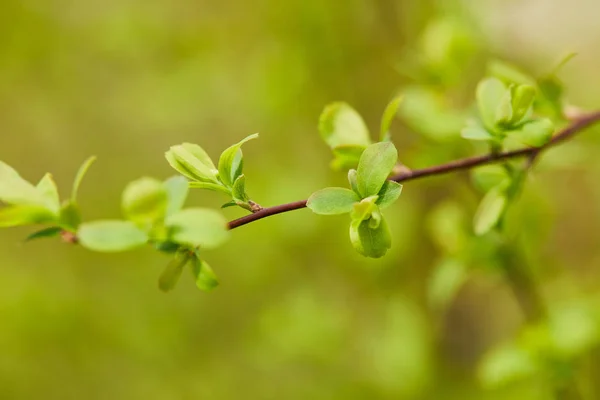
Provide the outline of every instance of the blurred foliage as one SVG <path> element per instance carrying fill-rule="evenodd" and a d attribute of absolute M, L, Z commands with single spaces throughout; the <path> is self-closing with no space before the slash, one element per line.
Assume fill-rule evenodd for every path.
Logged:
<path fill-rule="evenodd" d="M 165 295 L 156 288 L 156 278 L 169 259 L 146 250 L 116 255 L 100 255 L 53 240 L 20 243 L 29 230 L 0 230 L 0 399 L 185 399 L 189 398 L 392 399 L 506 399 L 549 399 L 548 380 L 560 384 L 574 375 L 587 399 L 599 398 L 599 320 L 597 231 L 600 227 L 600 193 L 598 186 L 600 139 L 591 132 L 545 154 L 510 211 L 505 228 L 519 245 L 550 306 L 549 321 L 522 327 L 522 316 L 501 274 L 493 239 L 473 237 L 470 220 L 481 197 L 465 173 L 409 183 L 397 203 L 385 212 L 395 242 L 385 258 L 371 261 L 355 254 L 347 239 L 347 216 L 320 218 L 305 210 L 266 219 L 235 231 L 226 246 L 203 254 L 209 264 L 219 266 L 220 289 L 207 294 L 195 290 L 196 281 L 182 280 L 177 291 Z M 331 154 L 319 137 L 318 117 L 326 103 L 346 100 L 361 115 L 369 132 L 379 132 L 381 115 L 389 101 L 401 93 L 400 118 L 389 128 L 402 163 L 414 169 L 486 149 L 459 137 L 477 82 L 488 67 L 487 58 L 506 59 L 521 66 L 526 76 L 540 77 L 550 98 L 556 93 L 558 77 L 566 82 L 568 103 L 591 107 L 600 105 L 597 80 L 598 4 L 593 0 L 503 1 L 285 1 L 76 1 L 3 0 L 0 4 L 0 157 L 31 182 L 52 169 L 60 193 L 68 193 L 77 165 L 92 153 L 99 157 L 78 193 L 83 220 L 120 216 L 120 194 L 127 183 L 142 176 L 170 177 L 172 171 L 162 156 L 171 146 L 186 142 L 199 143 L 213 155 L 252 132 L 261 131 L 261 143 L 244 148 L 244 172 L 249 177 L 253 199 L 266 206 L 303 198 L 325 186 L 346 186 L 346 176 L 328 170 Z M 186 206 L 220 207 L 223 195 L 192 191 Z M 581 54 L 551 78 L 558 56 L 572 51 Z M 242 215 L 242 210 L 226 209 L 228 219 Z M 485 176 L 474 178 L 485 189 Z"/>

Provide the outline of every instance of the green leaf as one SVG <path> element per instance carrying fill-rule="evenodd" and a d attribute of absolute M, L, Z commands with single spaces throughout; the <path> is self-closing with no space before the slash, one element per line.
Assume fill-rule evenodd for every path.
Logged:
<path fill-rule="evenodd" d="M 44 206 L 27 204 L 19 204 L 17 205 L 0 208 L 0 227 L 10 227 L 34 224 L 49 223 L 56 221 L 56 216 Z"/>
<path fill-rule="evenodd" d="M 67 200 L 69 201 L 64 202 L 60 210 L 59 223 L 60 226 L 65 229 L 73 232 L 77 230 L 77 229 L 81 223 L 81 214 L 79 208 L 77 204 L 71 200 Z"/>
<path fill-rule="evenodd" d="M 538 373 L 539 367 L 534 357 L 530 353 L 514 344 L 507 344 L 496 349 L 486 355 L 479 367 L 478 374 L 480 380 L 485 387 L 496 387 L 530 377 Z"/>
<path fill-rule="evenodd" d="M 91 156 L 82 163 L 76 174 L 72 188 L 71 199 L 72 202 L 76 202 L 80 185 L 81 185 L 83 179 L 87 173 L 87 172 L 96 159 L 96 156 Z"/>
<path fill-rule="evenodd" d="M 331 165 L 334 170 L 341 170 L 345 169 L 354 168 L 358 165 L 360 158 L 367 146 L 349 145 L 344 145 L 342 146 L 338 146 L 332 149 L 334 159 L 331 164 Z"/>
<path fill-rule="evenodd" d="M 348 172 L 348 180 L 350 185 L 352 189 L 356 194 L 360 196 L 358 189 L 357 182 L 357 171 L 354 169 L 350 169 Z"/>
<path fill-rule="evenodd" d="M 485 128 L 481 126 L 477 125 L 469 125 L 461 130 L 461 136 L 466 139 L 472 140 L 489 141 L 495 141 L 497 138 L 493 135 Z"/>
<path fill-rule="evenodd" d="M 246 181 L 245 177 L 242 173 L 242 175 L 238 176 L 233 185 L 232 191 L 232 195 L 235 200 L 243 202 L 247 202 L 249 199 L 246 193 L 245 185 L 245 181 Z"/>
<path fill-rule="evenodd" d="M 354 145 L 366 147 L 371 143 L 368 130 L 361 116 L 348 104 L 341 102 L 338 102 L 327 105 L 319 118 L 319 130 L 322 137 L 331 149 L 341 146 Z"/>
<path fill-rule="evenodd" d="M 25 242 L 27 242 L 38 239 L 54 237 L 59 236 L 63 230 L 61 227 L 50 227 L 38 231 L 31 234 L 26 237 Z"/>
<path fill-rule="evenodd" d="M 234 201 L 233 200 L 231 201 L 226 203 L 221 206 L 222 209 L 231 207 L 235 207 L 239 205 Z"/>
<path fill-rule="evenodd" d="M 398 96 L 393 99 L 390 102 L 386 107 L 383 114 L 380 127 L 380 141 L 391 141 L 390 128 L 393 119 L 397 116 L 398 110 L 403 98 L 402 96 Z"/>
<path fill-rule="evenodd" d="M 220 156 L 218 169 L 219 171 L 219 176 L 222 182 L 228 187 L 232 187 L 234 183 L 242 173 L 242 164 L 243 156 L 241 148 L 243 144 L 251 140 L 258 138 L 259 134 L 256 133 L 245 138 L 236 144 L 226 149 Z"/>
<path fill-rule="evenodd" d="M 348 189 L 336 187 L 332 187 L 328 188 L 322 189 L 314 193 L 309 197 L 307 205 L 314 213 L 322 215 L 332 215 L 348 213 L 352 211 L 354 204 L 360 201 L 360 199 L 354 191 Z"/>
<path fill-rule="evenodd" d="M 171 227 L 172 231 L 170 239 L 175 242 L 193 247 L 212 248 L 219 246 L 227 240 L 230 234 L 227 225 L 227 220 L 219 213 L 211 209 L 195 208 L 191 208 L 180 211 L 166 218 L 166 226 Z"/>
<path fill-rule="evenodd" d="M 379 196 L 375 195 L 361 200 L 361 201 L 353 205 L 353 209 L 351 213 L 351 217 L 352 221 L 361 221 L 368 220 L 374 212 L 378 210 L 378 206 L 376 204 Z"/>
<path fill-rule="evenodd" d="M 512 100 L 513 87 L 509 87 L 505 92 L 501 100 L 496 109 L 495 121 L 494 126 L 499 126 L 501 127 L 510 126 L 513 120 L 513 110 L 512 106 L 513 98 Z"/>
<path fill-rule="evenodd" d="M 449 258 L 444 260 L 434 269 L 428 285 L 428 299 L 430 304 L 434 309 L 439 310 L 445 308 L 454 298 L 468 278 L 468 269 L 461 260 Z"/>
<path fill-rule="evenodd" d="M 144 177 L 128 184 L 125 189 L 122 196 L 122 206 L 123 212 L 126 218 L 135 222 L 148 223 L 153 223 L 165 217 L 168 204 L 168 194 L 162 182 L 152 178 Z"/>
<path fill-rule="evenodd" d="M 352 221 L 350 228 L 350 237 L 353 247 L 362 255 L 373 258 L 379 258 L 385 255 L 391 246 L 391 234 L 388 226 L 385 220 L 382 218 L 375 229 L 371 228 L 370 220 L 358 221 Z"/>
<path fill-rule="evenodd" d="M 160 290 L 166 292 L 172 290 L 176 285 L 180 278 L 182 272 L 185 266 L 190 259 L 192 253 L 188 250 L 183 250 L 177 252 L 172 260 L 168 264 L 167 266 L 160 276 L 158 281 Z"/>
<path fill-rule="evenodd" d="M 471 177 L 474 184 L 477 188 L 483 192 L 487 192 L 494 187 L 510 182 L 511 178 L 506 169 L 500 165 L 485 165 L 472 170 Z"/>
<path fill-rule="evenodd" d="M 189 188 L 187 179 L 181 176 L 175 176 L 164 181 L 163 185 L 166 191 L 168 201 L 167 205 L 166 216 L 171 215 L 179 211 L 183 208 L 186 199 L 188 195 Z"/>
<path fill-rule="evenodd" d="M 196 285 L 200 290 L 207 291 L 211 291 L 219 285 L 219 282 L 217 277 L 207 262 L 198 258 L 196 255 L 192 262 L 192 272 L 195 278 Z"/>
<path fill-rule="evenodd" d="M 397 151 L 394 145 L 390 142 L 380 142 L 369 146 L 362 155 L 357 170 L 357 184 L 360 195 L 364 198 L 369 196 L 376 195 L 381 189 L 383 185 L 387 180 L 397 161 Z"/>
<path fill-rule="evenodd" d="M 60 209 L 60 203 L 58 191 L 56 184 L 53 179 L 52 175 L 48 172 L 39 182 L 36 187 L 41 194 L 45 200 L 46 205 L 49 210 L 54 214 L 58 216 Z"/>
<path fill-rule="evenodd" d="M 535 87 L 528 85 L 520 85 L 514 89 L 512 100 L 513 117 L 511 122 L 514 124 L 518 123 L 526 117 L 530 111 L 533 105 L 534 100 L 536 95 L 536 91 Z"/>
<path fill-rule="evenodd" d="M 93 251 L 106 252 L 117 252 L 129 250 L 145 244 L 148 240 L 147 234 L 141 230 L 131 221 L 113 220 L 102 220 L 83 224 L 78 228 L 77 236 L 81 245 Z"/>
<path fill-rule="evenodd" d="M 164 154 L 168 162 L 176 171 L 194 181 L 210 182 L 219 184 L 217 177 L 218 172 L 210 158 L 200 146 L 189 143 L 184 143 L 180 145 L 173 146 Z"/>
<path fill-rule="evenodd" d="M 551 139 L 555 129 L 554 123 L 548 118 L 541 119 L 529 122 L 523 126 L 519 131 L 511 131 L 510 135 L 526 145 L 534 147 L 540 147 L 548 143 Z"/>
<path fill-rule="evenodd" d="M 512 83 L 520 85 L 535 85 L 535 80 L 530 76 L 525 73 L 518 68 L 506 62 L 499 60 L 493 60 L 488 63 L 487 69 L 488 75 L 492 76 L 501 80 L 507 84 L 511 84 Z"/>
<path fill-rule="evenodd" d="M 390 206 L 400 197 L 402 190 L 403 186 L 397 182 L 391 181 L 386 181 L 382 187 L 378 194 L 378 198 L 376 202 L 380 209 L 384 209 Z"/>
<path fill-rule="evenodd" d="M 22 205 L 33 205 L 46 206 L 46 200 L 41 192 L 29 182 L 25 180 L 10 166 L 0 161 L 0 201 L 1 201 L 7 204 Z"/>
<path fill-rule="evenodd" d="M 190 182 L 189 183 L 189 188 L 196 189 L 204 189 L 222 193 L 229 195 L 231 195 L 231 190 L 227 188 L 220 183 L 213 183 L 197 181 L 192 181 Z"/>
<path fill-rule="evenodd" d="M 505 95 L 508 90 L 505 84 L 501 81 L 495 78 L 485 78 L 478 84 L 476 94 L 478 107 L 482 120 L 486 128 L 490 131 L 495 132 L 498 113 L 498 109 L 505 98 Z"/>
<path fill-rule="evenodd" d="M 482 235 L 488 232 L 497 226 L 502 217 L 507 205 L 507 199 L 505 189 L 500 187 L 496 187 L 489 191 L 482 200 L 475 215 L 474 222 L 474 230 L 477 235 Z"/>

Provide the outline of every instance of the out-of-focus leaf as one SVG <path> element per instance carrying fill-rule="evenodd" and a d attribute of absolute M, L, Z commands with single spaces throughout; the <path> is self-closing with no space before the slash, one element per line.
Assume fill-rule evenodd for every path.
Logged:
<path fill-rule="evenodd" d="M 218 171 L 204 150 L 200 146 L 189 143 L 173 146 L 164 154 L 169 164 L 177 171 L 183 175 L 194 181 L 198 181 L 219 184 L 217 177 Z"/>
<path fill-rule="evenodd" d="M 474 185 L 483 192 L 487 192 L 500 184 L 509 182 L 511 178 L 506 169 L 501 165 L 485 165 L 472 170 L 471 177 Z"/>
<path fill-rule="evenodd" d="M 206 291 L 210 291 L 217 287 L 219 284 L 218 278 L 209 265 L 206 261 L 202 260 L 196 256 L 192 261 L 192 272 L 195 278 L 196 286 L 201 290 Z"/>
<path fill-rule="evenodd" d="M 488 131 L 496 132 L 497 128 L 496 126 L 498 114 L 498 109 L 502 102 L 508 89 L 504 83 L 498 79 L 494 78 L 486 78 L 479 82 L 476 93 L 478 108 L 483 122 Z"/>
<path fill-rule="evenodd" d="M 501 100 L 496 109 L 495 123 L 494 125 L 504 128 L 506 126 L 510 126 L 513 119 L 513 110 L 512 106 L 513 102 L 513 88 L 508 88 L 505 92 Z"/>
<path fill-rule="evenodd" d="M 319 121 L 319 130 L 322 137 L 325 141 L 332 149 L 337 147 L 353 145 L 365 147 L 371 144 L 368 130 L 361 116 L 348 104 L 341 102 L 336 102 L 326 106 L 321 115 Z"/>
<path fill-rule="evenodd" d="M 167 194 L 167 204 L 166 215 L 168 216 L 180 211 L 183 207 L 188 194 L 189 188 L 187 179 L 181 176 L 175 176 L 164 181 L 163 185 Z"/>
<path fill-rule="evenodd" d="M 536 95 L 536 91 L 535 87 L 528 85 L 520 85 L 513 90 L 512 101 L 512 108 L 513 114 L 512 118 L 511 123 L 516 124 L 523 120 L 529 113 L 533 105 L 534 100 Z"/>
<path fill-rule="evenodd" d="M 44 206 L 27 204 L 20 204 L 1 208 L 0 209 L 0 227 L 9 227 L 34 224 L 49 223 L 56 221 L 56 216 Z"/>
<path fill-rule="evenodd" d="M 139 179 L 128 184 L 125 189 L 122 196 L 122 208 L 125 216 L 129 219 L 135 222 L 152 223 L 165 217 L 168 204 L 168 194 L 162 182 L 148 177 Z"/>
<path fill-rule="evenodd" d="M 380 209 L 384 209 L 390 206 L 400 197 L 402 190 L 403 186 L 396 182 L 387 180 L 384 184 L 378 194 L 378 198 L 376 202 Z"/>
<path fill-rule="evenodd" d="M 534 147 L 539 147 L 545 145 L 550 141 L 555 130 L 554 124 L 549 118 L 544 118 L 526 123 L 519 131 L 511 131 L 510 135 L 524 144 Z"/>
<path fill-rule="evenodd" d="M 380 142 L 369 146 L 362 155 L 357 170 L 357 186 L 360 194 L 363 198 L 374 195 L 377 195 L 388 178 L 397 161 L 397 151 L 394 145 L 390 142 Z"/>
<path fill-rule="evenodd" d="M 481 126 L 472 124 L 473 125 L 469 125 L 461 130 L 461 136 L 466 139 L 472 140 L 489 141 L 495 141 L 497 138 L 493 135 L 485 128 Z"/>
<path fill-rule="evenodd" d="M 68 200 L 62 204 L 60 211 L 59 224 L 62 228 L 72 232 L 76 231 L 81 223 L 81 214 L 78 205 L 72 200 Z"/>
<path fill-rule="evenodd" d="M 224 184 L 228 187 L 232 187 L 234 183 L 242 173 L 242 168 L 240 168 L 243 158 L 242 150 L 241 149 L 243 144 L 260 136 L 256 133 L 245 138 L 239 142 L 226 149 L 220 156 L 218 170 L 219 168 L 219 176 Z"/>
<path fill-rule="evenodd" d="M 493 350 L 485 356 L 480 365 L 478 371 L 479 379 L 484 386 L 492 388 L 500 386 L 530 377 L 537 373 L 539 369 L 539 365 L 535 359 L 529 352 L 514 344 L 507 344 Z"/>
<path fill-rule="evenodd" d="M 77 236 L 81 245 L 93 251 L 106 252 L 117 252 L 129 250 L 140 246 L 148 242 L 148 237 L 146 233 L 140 229 L 132 221 L 112 220 L 102 220 L 81 224 L 77 232 Z"/>
<path fill-rule="evenodd" d="M 25 242 L 45 238 L 55 237 L 60 235 L 63 230 L 61 227 L 50 227 L 38 231 L 31 234 L 26 237 Z"/>
<path fill-rule="evenodd" d="M 165 224 L 172 229 L 170 239 L 175 242 L 193 247 L 212 248 L 219 246 L 229 238 L 230 234 L 227 227 L 227 220 L 219 213 L 211 209 L 197 208 L 185 209 L 167 217 Z"/>
<path fill-rule="evenodd" d="M 341 170 L 345 169 L 354 168 L 358 165 L 360 158 L 367 146 L 349 145 L 344 145 L 342 146 L 338 146 L 332 149 L 334 159 L 331 164 L 332 168 L 336 170 Z"/>
<path fill-rule="evenodd" d="M 462 286 L 468 278 L 468 269 L 461 260 L 453 258 L 444 259 L 434 270 L 428 285 L 428 295 L 429 303 L 435 310 L 440 310 L 446 307 L 455 297 Z"/>
<path fill-rule="evenodd" d="M 7 204 L 22 205 L 33 205 L 46 206 L 46 200 L 43 194 L 30 183 L 22 178 L 14 169 L 4 162 L 0 161 L 0 201 Z"/>
<path fill-rule="evenodd" d="M 46 205 L 49 210 L 54 214 L 58 216 L 60 208 L 60 203 L 58 191 L 56 184 L 53 179 L 51 174 L 47 173 L 39 182 L 36 187 L 46 201 Z"/>
<path fill-rule="evenodd" d="M 488 63 L 487 68 L 488 75 L 499 79 L 508 84 L 514 83 L 520 85 L 535 85 L 535 79 L 525 73 L 515 66 L 500 60 L 493 60 Z"/>
<path fill-rule="evenodd" d="M 483 198 L 476 212 L 474 220 L 474 230 L 476 235 L 482 235 L 488 232 L 498 225 L 503 215 L 507 205 L 507 199 L 505 190 L 501 188 L 497 187 L 490 190 Z"/>
<path fill-rule="evenodd" d="M 385 220 L 381 218 L 376 228 L 372 228 L 369 220 L 360 221 L 356 220 L 351 223 L 350 230 L 350 236 L 351 242 L 356 251 L 367 257 L 376 258 L 383 257 L 391 246 L 391 234 L 388 226 Z"/>
<path fill-rule="evenodd" d="M 553 309 L 550 315 L 549 322 L 549 334 L 555 351 L 563 357 L 570 358 L 582 355 L 600 343 L 600 322 L 599 317 L 589 305 L 582 301 L 575 301 L 568 304 L 562 305 Z"/>
<path fill-rule="evenodd" d="M 402 101 L 402 96 L 397 96 L 390 101 L 386 107 L 382 116 L 380 128 L 380 141 L 391 141 L 390 128 L 393 120 L 396 116 L 398 112 L 399 107 Z"/>
<path fill-rule="evenodd" d="M 158 282 L 160 290 L 166 292 L 172 290 L 176 285 L 180 278 L 182 272 L 185 266 L 191 258 L 191 253 L 187 250 L 183 250 L 177 252 L 172 260 L 168 264 L 165 269 L 160 276 Z"/>
<path fill-rule="evenodd" d="M 96 161 L 96 156 L 91 156 L 82 163 L 76 174 L 72 188 L 71 197 L 71 202 L 76 202 L 77 197 L 79 189 L 84 178 L 92 164 Z"/>
<path fill-rule="evenodd" d="M 433 240 L 445 253 L 455 255 L 461 252 L 471 240 L 467 235 L 467 231 L 470 225 L 465 211 L 460 203 L 452 201 L 446 201 L 436 206 L 429 214 L 428 219 L 428 225 L 429 231 Z"/>
<path fill-rule="evenodd" d="M 324 215 L 332 215 L 348 213 L 352 211 L 354 204 L 360 201 L 360 199 L 356 193 L 349 189 L 334 187 L 322 189 L 314 193 L 309 197 L 307 205 L 314 213 Z"/>

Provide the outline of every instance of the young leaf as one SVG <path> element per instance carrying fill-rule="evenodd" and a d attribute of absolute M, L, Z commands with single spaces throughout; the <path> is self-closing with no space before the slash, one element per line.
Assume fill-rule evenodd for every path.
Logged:
<path fill-rule="evenodd" d="M 71 202 L 75 202 L 78 195 L 79 188 L 81 184 L 83 179 L 87 173 L 87 172 L 96 159 L 96 157 L 92 156 L 85 160 L 77 171 L 74 181 L 71 194 Z"/>
<path fill-rule="evenodd" d="M 461 136 L 466 139 L 472 140 L 489 141 L 493 141 L 497 140 L 497 137 L 493 135 L 485 128 L 481 126 L 477 125 L 469 125 L 461 130 Z"/>
<path fill-rule="evenodd" d="M 39 182 L 36 187 L 41 194 L 45 200 L 46 205 L 49 210 L 54 214 L 58 216 L 60 209 L 60 203 L 58 191 L 56 184 L 53 179 L 51 174 L 47 173 Z"/>
<path fill-rule="evenodd" d="M 176 285 L 186 264 L 187 264 L 191 257 L 190 252 L 186 250 L 178 251 L 162 273 L 159 278 L 159 287 L 161 291 L 167 292 L 173 289 Z"/>
<path fill-rule="evenodd" d="M 176 170 L 183 175 L 194 181 L 210 182 L 220 184 L 216 177 L 218 172 L 210 159 L 204 150 L 200 146 L 188 143 L 184 143 L 180 145 L 173 146 L 165 154 L 168 163 Z"/>
<path fill-rule="evenodd" d="M 129 219 L 135 222 L 147 222 L 152 223 L 165 217 L 168 203 L 168 194 L 162 182 L 148 177 L 139 179 L 128 184 L 123 192 L 122 201 L 122 207 L 124 215 Z"/>
<path fill-rule="evenodd" d="M 358 189 L 357 180 L 357 171 L 354 169 L 350 169 L 348 172 L 348 180 L 350 185 L 352 189 L 356 194 L 360 196 Z"/>
<path fill-rule="evenodd" d="M 228 187 L 232 187 L 237 178 L 242 174 L 242 164 L 243 156 L 241 148 L 243 144 L 251 140 L 258 138 L 259 134 L 254 134 L 245 138 L 236 144 L 226 149 L 220 156 L 218 169 L 219 171 L 219 176 L 223 183 Z"/>
<path fill-rule="evenodd" d="M 357 170 L 357 184 L 360 195 L 364 198 L 369 196 L 376 195 L 380 190 L 388 178 L 397 161 L 397 151 L 394 145 L 390 142 L 380 142 L 369 146 L 362 155 Z"/>
<path fill-rule="evenodd" d="M 17 205 L 0 208 L 0 227 L 10 227 L 34 224 L 48 223 L 55 222 L 56 216 L 44 206 L 25 204 L 19 204 Z"/>
<path fill-rule="evenodd" d="M 477 235 L 483 235 L 498 225 L 507 206 L 507 199 L 505 191 L 500 187 L 496 187 L 489 191 L 482 200 L 475 215 L 474 222 L 474 230 Z"/>
<path fill-rule="evenodd" d="M 512 131 L 510 134 L 524 144 L 534 147 L 540 147 L 548 143 L 551 139 L 555 129 L 553 122 L 547 118 L 536 120 L 525 124 L 519 131 Z"/>
<path fill-rule="evenodd" d="M 351 216 L 352 221 L 361 221 L 368 220 L 374 212 L 378 210 L 378 206 L 376 204 L 377 199 L 378 201 L 378 196 L 376 195 L 361 200 L 360 202 L 354 204 L 350 217 Z"/>
<path fill-rule="evenodd" d="M 167 217 L 165 224 L 172 229 L 170 239 L 175 242 L 193 247 L 212 248 L 216 247 L 223 243 L 228 239 L 230 234 L 227 226 L 227 222 L 221 214 L 211 209 L 195 208 L 188 208 Z"/>
<path fill-rule="evenodd" d="M 394 203 L 400 196 L 402 191 L 402 185 L 396 182 L 390 181 L 386 181 L 382 187 L 378 194 L 378 198 L 376 202 L 380 209 L 384 209 L 388 207 Z"/>
<path fill-rule="evenodd" d="M 483 192 L 487 192 L 493 188 L 498 186 L 501 184 L 505 184 L 509 183 L 511 178 L 506 169 L 500 165 L 486 165 L 473 170 L 471 175 L 474 185 Z"/>
<path fill-rule="evenodd" d="M 196 282 L 196 286 L 201 290 L 206 291 L 211 291 L 219 285 L 219 282 L 217 277 L 209 265 L 206 261 L 202 260 L 196 256 L 192 261 L 192 272 L 194 276 Z"/>
<path fill-rule="evenodd" d="M 189 188 L 198 189 L 204 189 L 223 193 L 229 195 L 231 195 L 231 190 L 219 183 L 214 183 L 199 181 L 193 181 L 189 182 Z"/>
<path fill-rule="evenodd" d="M 380 141 L 391 141 L 390 131 L 390 127 L 393 120 L 396 116 L 400 105 L 402 101 L 402 96 L 398 96 L 393 99 L 390 102 L 386 107 L 383 114 L 381 122 L 380 131 Z"/>
<path fill-rule="evenodd" d="M 492 76 L 501 80 L 507 84 L 530 85 L 535 85 L 535 80 L 530 76 L 525 73 L 516 67 L 505 62 L 500 60 L 493 60 L 488 64 L 487 69 L 488 75 Z"/>
<path fill-rule="evenodd" d="M 244 175 L 243 174 L 239 176 L 238 176 L 233 185 L 232 190 L 232 195 L 235 200 L 243 202 L 247 202 L 249 199 L 246 193 L 245 188 L 245 182 L 246 180 Z"/>
<path fill-rule="evenodd" d="M 341 170 L 345 169 L 354 168 L 358 165 L 360 158 L 367 146 L 349 145 L 344 145 L 342 146 L 338 146 L 332 149 L 334 159 L 331 164 L 331 165 L 334 170 Z"/>
<path fill-rule="evenodd" d="M 352 222 L 350 228 L 350 237 L 353 247 L 361 254 L 367 257 L 375 258 L 379 258 L 385 255 L 391 246 L 391 236 L 388 225 L 384 219 L 381 219 L 377 227 L 373 230 L 370 226 L 370 220 L 359 221 L 357 220 Z"/>
<path fill-rule="evenodd" d="M 22 178 L 14 169 L 7 164 L 0 161 L 0 201 L 1 201 L 7 204 L 22 205 L 38 205 L 43 206 L 46 204 L 46 200 L 43 194 L 30 183 Z"/>
<path fill-rule="evenodd" d="M 81 223 L 81 214 L 79 208 L 77 204 L 71 200 L 67 200 L 69 201 L 64 202 L 60 210 L 60 214 L 58 222 L 59 226 L 68 231 L 75 232 L 78 228 Z"/>
<path fill-rule="evenodd" d="M 54 237 L 58 236 L 64 230 L 60 227 L 50 227 L 38 231 L 31 234 L 26 237 L 25 242 L 26 242 L 38 239 Z"/>
<path fill-rule="evenodd" d="M 354 204 L 360 201 L 360 199 L 355 192 L 348 189 L 335 187 L 322 189 L 314 193 L 309 197 L 307 205 L 314 213 L 322 215 L 332 215 L 348 213 L 352 210 Z"/>
<path fill-rule="evenodd" d="M 496 109 L 496 112 L 494 126 L 499 126 L 503 127 L 506 126 L 510 126 L 513 119 L 513 110 L 512 106 L 513 98 L 512 100 L 513 87 L 506 89 Z"/>
<path fill-rule="evenodd" d="M 188 194 L 189 189 L 188 182 L 184 177 L 180 176 L 175 176 L 164 181 L 163 185 L 165 190 L 167 194 L 167 205 L 166 216 L 171 215 L 181 210 L 182 209 Z"/>
<path fill-rule="evenodd" d="M 319 119 L 319 130 L 322 137 L 332 149 L 340 146 L 353 145 L 367 147 L 371 142 L 368 130 L 361 116 L 348 104 L 341 102 L 337 102 L 326 106 Z"/>
<path fill-rule="evenodd" d="M 512 99 L 512 103 L 513 117 L 511 122 L 514 124 L 519 123 L 523 118 L 527 116 L 532 107 L 535 97 L 536 93 L 536 89 L 532 86 L 528 85 L 519 85 L 514 91 Z"/>
<path fill-rule="evenodd" d="M 505 95 L 508 90 L 505 84 L 501 81 L 495 78 L 486 78 L 478 83 L 476 94 L 479 112 L 486 128 L 491 131 L 495 132 L 498 112 L 498 109 L 503 100 Z"/>
<path fill-rule="evenodd" d="M 148 241 L 148 237 L 146 233 L 138 228 L 133 222 L 118 220 L 103 220 L 83 224 L 78 228 L 77 236 L 82 246 L 94 251 L 105 252 L 117 252 L 129 250 L 140 246 L 144 244 Z"/>

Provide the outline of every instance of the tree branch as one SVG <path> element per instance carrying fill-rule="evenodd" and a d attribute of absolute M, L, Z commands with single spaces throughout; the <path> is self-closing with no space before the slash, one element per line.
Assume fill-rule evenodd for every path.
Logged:
<path fill-rule="evenodd" d="M 571 124 L 570 124 L 553 137 L 551 141 L 539 148 L 527 148 L 496 154 L 489 154 L 456 160 L 448 163 L 416 170 L 406 171 L 393 176 L 389 179 L 398 182 L 404 182 L 430 176 L 434 176 L 462 170 L 466 170 L 485 165 L 499 162 L 504 160 L 525 157 L 535 158 L 540 153 L 547 149 L 563 142 L 569 139 L 586 128 L 596 123 L 600 122 L 600 110 L 577 117 Z M 308 200 L 301 200 L 290 203 L 264 208 L 259 211 L 232 221 L 228 225 L 231 230 L 250 223 L 270 216 L 295 210 L 305 208 Z"/>

